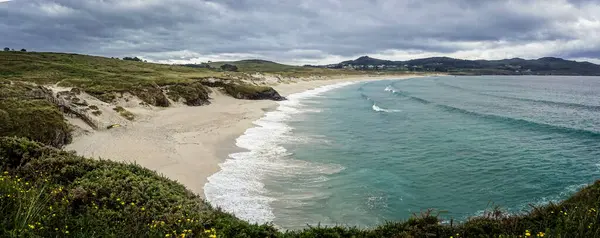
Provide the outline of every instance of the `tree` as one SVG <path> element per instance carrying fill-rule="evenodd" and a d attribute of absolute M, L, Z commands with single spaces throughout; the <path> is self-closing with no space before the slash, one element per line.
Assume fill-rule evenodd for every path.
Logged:
<path fill-rule="evenodd" d="M 19 51 L 23 52 L 27 52 L 27 50 L 26 49 L 22 49 Z"/>
<path fill-rule="evenodd" d="M 142 62 L 142 59 L 141 59 L 137 57 L 124 57 L 123 60 L 133 61 Z"/>
<path fill-rule="evenodd" d="M 4 49 L 5 53 L 6 51 L 10 51 L 10 48 L 6 47 Z"/>

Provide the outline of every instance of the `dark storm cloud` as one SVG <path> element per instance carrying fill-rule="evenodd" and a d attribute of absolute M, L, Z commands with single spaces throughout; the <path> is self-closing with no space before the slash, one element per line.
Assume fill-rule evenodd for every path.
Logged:
<path fill-rule="evenodd" d="M 394 57 L 400 57 L 407 52 L 418 52 L 422 55 L 441 54 L 467 58 L 508 56 L 535 57 L 545 54 L 592 58 L 597 58 L 600 47 L 598 40 L 600 8 L 595 0 L 530 0 L 512 1 L 472 0 L 444 1 L 348 0 L 344 1 L 332 0 L 281 1 L 273 0 L 232 0 L 210 1 L 184 0 L 163 1 L 151 0 L 14 0 L 0 4 L 0 44 L 15 48 L 27 48 L 40 51 L 62 51 L 115 56 L 135 55 L 158 61 L 215 58 L 258 57 L 287 62 L 324 61 L 367 54 L 385 54 Z M 554 51 L 543 46 L 554 46 Z"/>

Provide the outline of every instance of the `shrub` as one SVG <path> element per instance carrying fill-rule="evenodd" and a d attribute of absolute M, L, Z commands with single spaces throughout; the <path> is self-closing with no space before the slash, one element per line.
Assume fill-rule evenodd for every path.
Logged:
<path fill-rule="evenodd" d="M 90 160 L 22 139 L 0 137 L 0 171 L 5 171 L 13 177 L 18 176 L 23 182 L 28 183 L 33 187 L 40 188 L 33 194 L 42 194 L 44 199 L 39 200 L 43 209 L 34 217 L 53 216 L 48 212 L 53 211 L 59 219 L 39 223 L 44 229 L 32 229 L 34 236 L 49 237 L 64 236 L 64 230 L 68 229 L 71 235 L 81 237 L 165 237 L 165 235 L 178 236 L 182 234 L 193 237 L 204 237 L 215 233 L 220 237 L 273 237 L 278 233 L 272 226 L 263 226 L 251 225 L 213 208 L 197 196 L 178 183 L 159 176 L 154 172 L 136 165 L 131 165 L 109 161 Z M 5 237 L 17 231 L 13 226 L 2 226 L 6 229 L 0 228 L 0 237 Z M 13 222 L 15 216 L 3 215 L 0 220 L 4 222 Z M 24 214 L 14 206 L 7 209 L 16 214 Z M 54 226 L 61 228 L 58 232 L 53 230 Z"/>
<path fill-rule="evenodd" d="M 142 59 L 141 59 L 137 57 L 124 57 L 123 60 L 131 61 L 142 62 Z"/>
<path fill-rule="evenodd" d="M 72 138 L 71 133 L 72 130 L 63 117 L 62 113 L 52 104 L 44 100 L 26 100 L 10 98 L 0 100 L 0 136 L 13 136 L 24 137 L 50 145 L 57 147 L 61 147 L 71 142 Z"/>
<path fill-rule="evenodd" d="M 188 84 L 180 84 L 169 86 L 168 89 L 169 90 L 167 94 L 172 101 L 177 101 L 181 98 L 185 99 L 184 103 L 189 106 L 199 106 L 203 105 L 210 104 L 209 98 L 210 89 L 198 82 Z"/>
<path fill-rule="evenodd" d="M 124 108 L 120 106 L 116 106 L 116 107 L 112 109 L 119 113 L 122 117 L 126 118 L 126 119 L 131 121 L 135 119 L 135 118 L 134 114 L 128 111 Z"/>

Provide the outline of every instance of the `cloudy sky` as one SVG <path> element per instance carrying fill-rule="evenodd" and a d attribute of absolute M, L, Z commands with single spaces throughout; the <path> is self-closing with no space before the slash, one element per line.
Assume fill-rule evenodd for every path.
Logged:
<path fill-rule="evenodd" d="M 600 0 L 346 0 L 0 0 L 0 47 L 23 48 L 36 51 L 71 52 L 115 57 L 136 56 L 156 62 L 174 63 L 259 58 L 294 64 L 317 64 L 334 63 L 364 55 L 396 60 L 435 56 L 446 56 L 469 59 L 534 58 L 553 56 L 600 63 Z"/>

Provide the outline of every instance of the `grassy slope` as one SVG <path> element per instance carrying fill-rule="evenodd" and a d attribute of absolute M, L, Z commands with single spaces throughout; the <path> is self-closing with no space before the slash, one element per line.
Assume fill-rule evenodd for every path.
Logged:
<path fill-rule="evenodd" d="M 11 80 L 21 80 L 44 84 L 60 82 L 64 85 L 72 85 L 94 91 L 117 90 L 126 90 L 134 86 L 152 84 L 164 85 L 185 82 L 191 82 L 193 78 L 212 77 L 223 77 L 224 73 L 205 69 L 184 67 L 131 61 L 84 55 L 58 53 L 16 52 L 0 52 L 0 78 Z"/>
<path fill-rule="evenodd" d="M 24 137 L 60 148 L 71 141 L 71 129 L 64 119 L 62 114 L 57 107 L 39 96 L 48 93 L 39 87 L 19 82 L 12 83 L 0 80 L 0 136 L 15 136 Z"/>
<path fill-rule="evenodd" d="M 75 54 L 53 53 L 23 52 L 0 52 L 0 80 L 35 82 L 39 84 L 53 84 L 57 83 L 61 86 L 81 88 L 104 101 L 111 102 L 115 97 L 115 93 L 129 92 L 139 97 L 147 103 L 157 106 L 168 106 L 168 102 L 163 92 L 166 87 L 173 87 L 168 96 L 173 99 L 184 98 L 188 105 L 201 105 L 206 104 L 208 90 L 194 83 L 200 79 L 212 77 L 226 79 L 249 79 L 248 73 L 260 72 L 292 77 L 327 76 L 347 74 L 363 74 L 359 72 L 340 70 L 309 68 L 279 64 L 271 62 L 254 60 L 231 62 L 239 67 L 239 72 L 224 72 L 219 69 L 198 68 L 130 61 L 109 58 Z M 220 63 L 213 63 L 214 66 L 220 66 Z M 233 80 L 239 84 L 239 80 Z"/>

